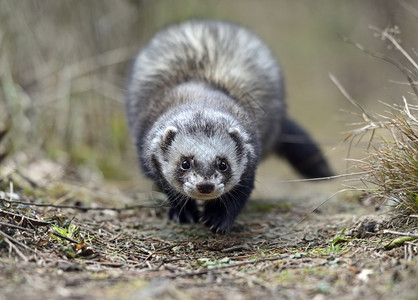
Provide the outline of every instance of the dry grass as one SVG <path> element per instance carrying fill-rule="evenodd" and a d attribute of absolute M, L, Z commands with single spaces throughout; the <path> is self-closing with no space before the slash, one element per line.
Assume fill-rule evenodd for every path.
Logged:
<path fill-rule="evenodd" d="M 371 146 L 369 153 L 370 155 L 358 163 L 358 167 L 368 172 L 362 179 L 364 183 L 372 183 L 376 188 L 371 192 L 371 196 L 386 200 L 385 202 L 396 207 L 400 212 L 409 214 L 418 212 L 418 122 L 411 112 L 418 113 L 418 106 L 409 104 L 405 101 L 405 108 L 393 106 L 393 111 L 381 123 L 382 127 L 389 135 L 389 137 L 381 137 L 378 146 Z"/>
<path fill-rule="evenodd" d="M 348 41 L 369 55 L 382 59 L 398 68 L 406 77 L 412 91 L 409 96 L 412 100 L 408 100 L 403 96 L 403 105 L 392 105 L 384 104 L 390 109 L 384 115 L 374 116 L 369 113 L 343 89 L 339 82 L 332 75 L 331 78 L 350 102 L 359 110 L 364 121 L 358 129 L 352 131 L 346 139 L 351 139 L 351 144 L 356 137 L 362 138 L 366 133 L 372 133 L 367 151 L 368 155 L 363 159 L 355 161 L 355 166 L 366 172 L 361 179 L 372 198 L 379 199 L 385 204 L 395 207 L 400 214 L 416 214 L 418 210 L 418 105 L 410 103 L 418 103 L 418 93 L 417 89 L 418 75 L 418 65 L 411 55 L 405 50 L 397 40 L 396 35 L 399 31 L 398 28 L 381 30 L 372 26 L 372 28 L 381 39 L 389 41 L 390 46 L 401 52 L 407 62 L 403 64 L 389 57 L 366 49 L 357 43 Z M 416 51 L 413 56 L 417 56 Z"/>
<path fill-rule="evenodd" d="M 138 26 L 141 21 L 134 22 L 130 16 L 136 13 L 136 6 L 122 5 L 114 6 L 108 1 L 87 6 L 81 4 L 28 1 L 18 2 L 0 1 L 0 103 L 0 108 L 11 116 L 13 123 L 9 135 L 14 137 L 9 142 L 15 151 L 36 152 L 35 157 L 44 151 L 47 156 L 57 157 L 65 153 L 68 162 L 98 165 L 105 171 L 106 165 L 100 166 L 101 161 L 116 165 L 120 164 L 126 152 L 124 141 L 127 135 L 122 107 L 124 76 L 127 64 L 137 50 L 137 45 L 127 42 L 130 26 Z M 99 28 L 100 24 L 105 23 L 103 15 L 111 9 L 117 12 L 113 21 L 121 24 L 116 28 L 111 26 Z M 93 26 L 87 23 L 90 19 L 98 20 L 102 17 L 104 21 Z M 4 117 L 0 112 L 0 127 Z M 106 152 L 114 153 L 110 160 Z M 128 21 L 122 22 L 123 16 L 127 16 Z"/>

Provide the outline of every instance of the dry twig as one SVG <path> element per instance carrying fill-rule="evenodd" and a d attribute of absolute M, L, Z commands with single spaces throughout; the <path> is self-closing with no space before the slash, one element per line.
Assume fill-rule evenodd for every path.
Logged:
<path fill-rule="evenodd" d="M 383 230 L 383 234 L 392 234 L 401 236 L 410 237 L 418 238 L 418 234 L 415 233 L 403 232 L 388 230 Z"/>
<path fill-rule="evenodd" d="M 355 137 L 370 131 L 372 134 L 369 145 L 372 145 L 376 129 L 382 129 L 390 135 L 388 139 L 382 138 L 381 144 L 373 145 L 368 157 L 357 162 L 357 166 L 367 173 L 360 180 L 367 186 L 369 182 L 373 187 L 372 195 L 396 203 L 399 212 L 413 213 L 418 211 L 418 168 L 417 164 L 418 138 L 418 121 L 416 115 L 418 111 L 418 106 L 409 104 L 404 96 L 402 98 L 405 106 L 387 105 L 393 111 L 388 115 L 382 116 L 378 119 L 365 111 L 345 90 L 332 73 L 330 77 L 347 99 L 361 112 L 366 125 L 351 132 L 347 139 L 351 139 L 350 144 Z M 358 43 L 345 38 L 343 39 L 371 56 L 381 59 L 397 67 L 407 79 L 417 98 L 418 98 L 418 90 L 415 79 L 418 74 L 418 64 L 397 41 L 391 33 L 390 29 L 381 30 L 375 27 L 371 27 L 381 36 L 382 40 L 388 40 L 398 50 L 402 53 L 409 63 L 412 70 L 406 67 L 394 59 L 367 49 Z"/>
<path fill-rule="evenodd" d="M 0 235 L 12 242 L 20 246 L 29 251 L 34 252 L 36 251 L 30 248 L 26 245 L 18 241 L 12 237 L 0 230 Z"/>
<path fill-rule="evenodd" d="M 373 57 L 381 59 L 393 65 L 401 71 L 402 73 L 407 79 L 416 96 L 418 97 L 418 89 L 411 75 L 412 72 L 407 68 L 394 59 L 379 53 L 374 52 L 364 47 L 364 46 L 357 42 L 353 41 L 346 37 L 343 37 L 343 40 L 348 43 L 356 47 L 365 53 Z M 383 34 L 383 31 L 380 32 Z"/>
<path fill-rule="evenodd" d="M 3 210 L 0 209 L 0 216 L 8 217 L 22 224 L 28 224 L 32 226 L 32 227 L 39 226 L 48 226 L 52 224 L 49 222 L 39 220 L 27 217 L 27 216 L 20 215 L 16 214 Z M 4 201 L 6 200 L 1 200 Z"/>
<path fill-rule="evenodd" d="M 91 207 L 75 205 L 59 205 L 48 203 L 38 203 L 19 201 L 14 201 L 4 199 L 0 199 L 0 200 L 9 204 L 16 204 L 33 206 L 44 207 L 49 207 L 67 209 L 75 209 L 84 211 L 93 210 L 111 210 L 120 212 L 121 211 L 130 210 L 134 210 L 140 208 L 156 208 L 157 206 L 153 206 L 139 205 L 141 204 L 135 205 L 131 205 L 119 208 L 115 207 Z M 1 211 L 0 214 L 1 216 Z"/>

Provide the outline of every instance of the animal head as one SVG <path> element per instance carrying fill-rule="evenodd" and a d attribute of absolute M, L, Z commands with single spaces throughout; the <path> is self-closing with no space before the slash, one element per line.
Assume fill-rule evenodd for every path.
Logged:
<path fill-rule="evenodd" d="M 228 127 L 227 124 L 200 121 L 192 125 L 168 126 L 154 139 L 153 150 L 156 167 L 165 180 L 178 192 L 193 199 L 206 200 L 218 198 L 238 184 L 247 167 L 248 161 L 254 151 L 247 143 L 248 136 L 236 127 Z"/>

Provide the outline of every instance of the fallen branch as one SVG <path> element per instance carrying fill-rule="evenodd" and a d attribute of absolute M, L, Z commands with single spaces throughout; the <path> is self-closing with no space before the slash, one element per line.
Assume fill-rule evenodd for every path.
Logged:
<path fill-rule="evenodd" d="M 65 209 L 75 209 L 84 211 L 91 210 L 111 210 L 119 212 L 121 211 L 130 210 L 134 210 L 140 208 L 154 208 L 161 207 L 160 205 L 158 206 L 153 206 L 139 205 L 141 204 L 126 206 L 121 208 L 111 207 L 89 207 L 85 206 L 65 205 L 58 205 L 47 203 L 35 203 L 29 202 L 0 199 L 0 201 L 4 202 L 8 204 L 13 204 L 28 205 L 40 207 L 49 207 Z"/>
<path fill-rule="evenodd" d="M 6 211 L 0 209 L 0 216 L 9 217 L 16 221 L 20 223 L 20 222 L 24 224 L 29 224 L 33 226 L 49 226 L 52 224 L 49 222 L 43 221 L 31 218 L 21 215 L 16 214 Z M 3 200 L 1 201 L 9 201 L 7 200 L 1 199 Z"/>
<path fill-rule="evenodd" d="M 388 230 L 383 230 L 383 234 L 392 234 L 402 236 L 409 237 L 418 238 L 418 234 L 414 233 L 405 232 L 401 232 Z"/>
<path fill-rule="evenodd" d="M 0 230 L 0 235 L 12 242 L 32 252 L 34 252 L 36 251 L 30 248 L 26 245 L 18 241 L 12 237 Z"/>
<path fill-rule="evenodd" d="M 4 236 L 3 235 L 3 239 L 8 243 L 11 248 L 13 248 L 16 253 L 26 262 L 28 261 L 27 257 L 10 241 L 8 237 Z M 0 233 L 1 235 L 1 231 Z"/>
<path fill-rule="evenodd" d="M 21 230 L 31 232 L 31 233 L 35 233 L 36 232 L 32 229 L 16 225 L 8 223 L 2 222 L 0 220 L 0 225 L 12 228 Z"/>

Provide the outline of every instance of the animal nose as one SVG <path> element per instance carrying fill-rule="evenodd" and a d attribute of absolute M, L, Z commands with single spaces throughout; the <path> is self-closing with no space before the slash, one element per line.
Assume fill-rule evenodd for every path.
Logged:
<path fill-rule="evenodd" d="M 198 185 L 197 183 L 197 188 L 200 193 L 205 194 L 209 194 L 213 191 L 215 187 L 214 184 L 210 183 L 199 183 Z"/>

